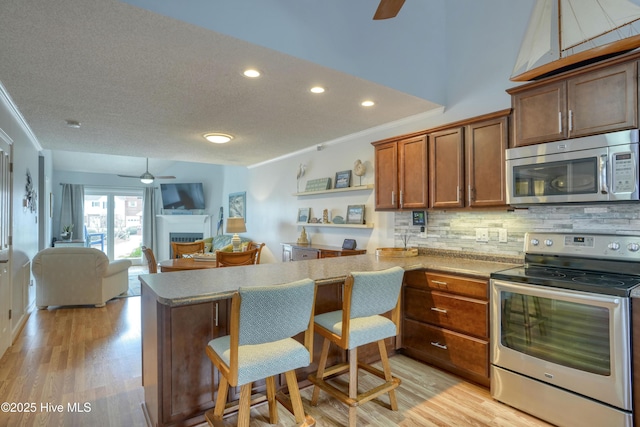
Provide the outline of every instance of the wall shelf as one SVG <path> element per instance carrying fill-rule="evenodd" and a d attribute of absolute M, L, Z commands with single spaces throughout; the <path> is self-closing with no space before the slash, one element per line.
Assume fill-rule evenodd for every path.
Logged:
<path fill-rule="evenodd" d="M 332 189 L 316 191 L 302 192 L 294 193 L 293 196 L 309 196 L 323 194 L 335 193 L 357 191 L 368 190 L 372 190 L 375 186 L 372 184 L 367 184 L 363 185 L 344 188 Z"/>
<path fill-rule="evenodd" d="M 299 222 L 295 225 L 308 227 L 312 226 L 319 227 L 331 227 L 340 228 L 338 227 L 347 228 L 359 228 L 366 229 L 373 228 L 374 224 L 373 223 L 361 224 L 345 224 L 323 223 L 305 223 Z"/>

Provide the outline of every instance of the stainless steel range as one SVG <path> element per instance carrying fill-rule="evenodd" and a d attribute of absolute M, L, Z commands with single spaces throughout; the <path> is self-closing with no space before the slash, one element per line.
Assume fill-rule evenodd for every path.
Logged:
<path fill-rule="evenodd" d="M 525 263 L 521 266 L 491 274 L 491 394 L 495 399 L 557 425 L 564 426 L 631 426 L 633 422 L 632 411 L 630 293 L 640 282 L 640 236 L 589 234 L 527 233 L 525 237 Z"/>

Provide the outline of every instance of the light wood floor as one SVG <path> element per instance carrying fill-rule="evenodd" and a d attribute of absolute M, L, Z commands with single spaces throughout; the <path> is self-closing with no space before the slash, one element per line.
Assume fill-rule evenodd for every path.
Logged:
<path fill-rule="evenodd" d="M 144 398 L 141 382 L 140 297 L 111 300 L 104 308 L 68 308 L 34 311 L 14 344 L 0 360 L 0 403 L 35 404 L 35 412 L 12 413 L 0 412 L 0 426 L 146 426 L 141 406 Z M 399 411 L 393 412 L 374 400 L 366 404 L 359 410 L 359 426 L 549 426 L 543 422 L 492 400 L 487 389 L 464 381 L 403 356 L 391 357 L 392 371 L 403 380 L 398 392 Z M 305 408 L 316 420 L 318 426 L 341 426 L 346 424 L 346 408 L 322 392 L 318 407 L 309 407 L 311 387 L 301 391 Z M 252 410 L 252 426 L 267 426 L 268 409 L 264 405 Z M 280 425 L 293 425 L 293 418 L 285 409 L 279 407 Z M 70 413 L 68 405 L 74 403 L 83 409 L 86 402 L 90 411 Z M 45 408 L 48 403 L 54 406 L 63 405 L 62 413 Z M 366 386 L 371 377 L 362 374 L 361 384 Z"/>

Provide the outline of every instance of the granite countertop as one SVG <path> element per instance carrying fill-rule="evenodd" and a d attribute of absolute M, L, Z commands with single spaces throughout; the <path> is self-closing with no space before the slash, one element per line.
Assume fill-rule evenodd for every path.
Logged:
<path fill-rule="evenodd" d="M 519 264 L 515 259 L 511 262 L 463 258 L 440 254 L 423 255 L 405 258 L 379 258 L 371 254 L 310 260 L 283 263 L 263 264 L 241 267 L 205 269 L 140 275 L 143 293 L 152 292 L 159 303 L 170 306 L 177 306 L 229 298 L 241 286 L 258 286 L 280 284 L 308 278 L 312 279 L 319 285 L 340 282 L 352 271 L 374 271 L 399 266 L 407 270 L 425 269 L 447 273 L 458 274 L 488 279 L 492 272 L 514 267 Z"/>

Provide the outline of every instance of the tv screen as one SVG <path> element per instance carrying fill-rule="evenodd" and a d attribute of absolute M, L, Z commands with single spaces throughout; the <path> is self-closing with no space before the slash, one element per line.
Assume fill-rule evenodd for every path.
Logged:
<path fill-rule="evenodd" d="M 204 195 L 202 183 L 176 183 L 170 184 L 160 183 L 163 206 L 164 209 L 205 209 Z"/>

